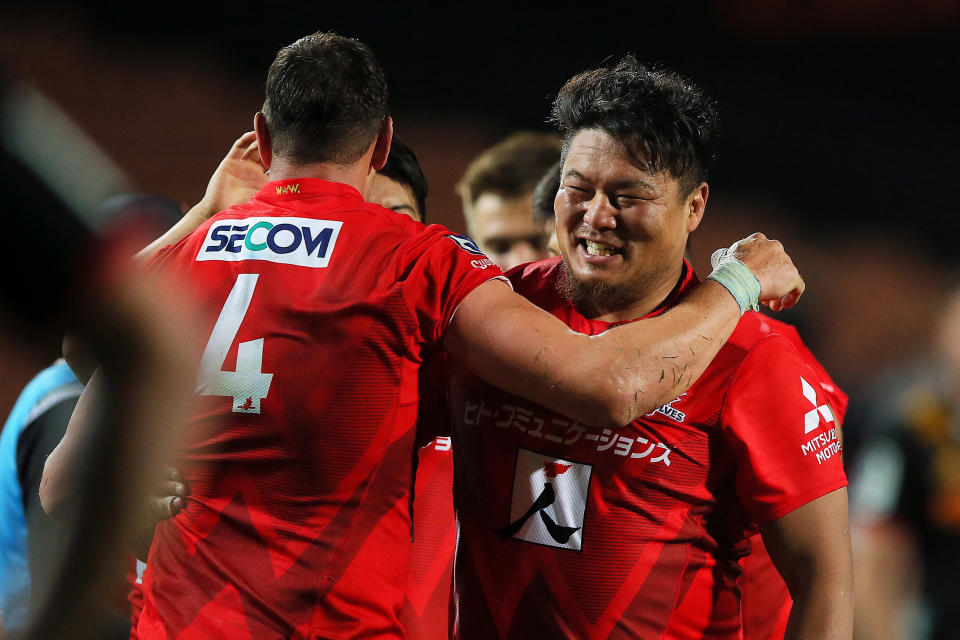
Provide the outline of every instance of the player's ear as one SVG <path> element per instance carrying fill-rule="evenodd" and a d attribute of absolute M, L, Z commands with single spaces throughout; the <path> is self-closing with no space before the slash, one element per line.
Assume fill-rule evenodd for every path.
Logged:
<path fill-rule="evenodd" d="M 374 152 L 371 161 L 371 168 L 375 171 L 381 170 L 386 163 L 388 158 L 393 136 L 393 122 L 391 117 L 387 116 L 382 122 L 381 127 L 374 145 Z"/>
<path fill-rule="evenodd" d="M 266 119 L 263 113 L 258 111 L 255 115 L 254 120 L 254 130 L 256 134 L 260 156 L 263 166 L 269 169 L 272 162 L 272 140 Z"/>
<path fill-rule="evenodd" d="M 702 219 L 709 193 L 709 188 L 707 182 L 703 182 L 688 195 L 686 205 L 688 215 L 687 226 L 687 233 L 692 232 L 698 227 Z"/>

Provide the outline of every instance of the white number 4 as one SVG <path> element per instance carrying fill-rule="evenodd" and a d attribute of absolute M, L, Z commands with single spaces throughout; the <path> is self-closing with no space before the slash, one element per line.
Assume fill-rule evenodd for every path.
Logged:
<path fill-rule="evenodd" d="M 267 396 L 274 374 L 262 373 L 263 349 L 264 338 L 239 343 L 235 371 L 222 371 L 223 364 L 250 305 L 259 274 L 239 274 L 214 326 L 200 363 L 196 392 L 201 395 L 233 396 L 233 412 L 244 413 L 260 413 L 261 400 Z"/>

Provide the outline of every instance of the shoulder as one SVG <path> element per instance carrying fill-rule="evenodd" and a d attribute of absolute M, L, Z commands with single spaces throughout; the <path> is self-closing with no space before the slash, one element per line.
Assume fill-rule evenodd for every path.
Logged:
<path fill-rule="evenodd" d="M 776 395 L 773 390 L 781 383 L 792 389 L 796 388 L 797 376 L 802 379 L 799 386 L 805 397 L 814 393 L 818 396 L 824 394 L 830 401 L 838 415 L 844 415 L 849 399 L 803 341 L 795 327 L 757 312 L 749 312 L 744 315 L 724 349 L 734 361 L 736 369 L 732 378 L 734 388 L 757 385 L 765 389 L 770 396 Z"/>
<path fill-rule="evenodd" d="M 774 345 L 803 345 L 802 341 L 795 327 L 784 322 L 769 317 L 759 312 L 748 312 L 743 315 L 727 344 L 749 351 L 772 339 Z"/>

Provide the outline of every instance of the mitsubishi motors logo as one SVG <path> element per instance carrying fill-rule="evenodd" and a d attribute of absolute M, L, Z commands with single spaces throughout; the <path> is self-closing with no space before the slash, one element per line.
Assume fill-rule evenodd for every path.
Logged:
<path fill-rule="evenodd" d="M 809 401 L 813 408 L 805 413 L 804 418 L 805 432 L 803 433 L 807 434 L 819 427 L 821 423 L 821 416 L 825 422 L 834 422 L 835 420 L 830 408 L 827 404 L 818 405 L 816 390 L 806 380 L 801 377 L 802 391 L 803 396 Z"/>
<path fill-rule="evenodd" d="M 582 546 L 582 531 L 592 466 L 560 459 L 519 448 L 518 453 L 511 504 L 510 523 L 495 532 L 502 538 L 512 538 L 549 546 L 579 550 Z"/>

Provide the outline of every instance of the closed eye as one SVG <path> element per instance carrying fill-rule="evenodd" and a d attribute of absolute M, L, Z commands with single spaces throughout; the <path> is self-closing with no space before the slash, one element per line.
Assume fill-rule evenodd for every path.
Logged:
<path fill-rule="evenodd" d="M 563 188 L 569 192 L 572 192 L 576 194 L 581 194 L 586 195 L 590 193 L 588 189 L 574 185 L 568 185 L 563 185 Z"/>

